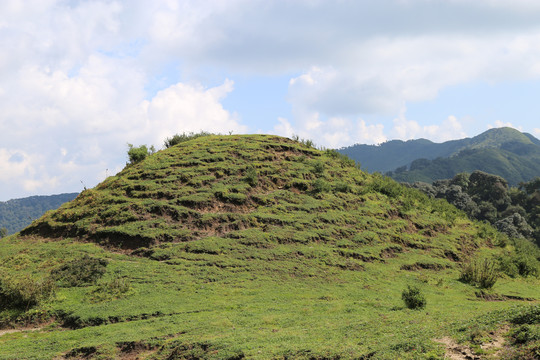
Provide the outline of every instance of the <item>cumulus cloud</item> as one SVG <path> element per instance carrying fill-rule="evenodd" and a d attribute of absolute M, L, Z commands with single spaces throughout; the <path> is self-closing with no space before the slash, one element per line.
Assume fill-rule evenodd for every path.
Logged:
<path fill-rule="evenodd" d="M 318 113 L 310 113 L 300 117 L 296 117 L 296 121 L 293 125 L 288 119 L 279 118 L 278 123 L 274 128 L 274 133 L 284 136 L 289 136 L 296 135 L 301 138 L 314 140 L 316 145 L 331 148 L 337 148 L 356 143 L 378 144 L 388 140 L 384 133 L 384 126 L 381 124 L 368 124 L 362 119 L 353 120 L 343 117 L 333 117 L 323 121 Z"/>
<path fill-rule="evenodd" d="M 420 138 L 426 138 L 438 142 L 443 142 L 466 137 L 466 134 L 460 121 L 454 116 L 450 116 L 438 125 L 432 125 L 422 126 L 417 122 L 406 118 L 405 110 L 402 110 L 399 117 L 393 120 L 394 125 L 392 131 L 394 138 L 405 140 Z"/>
<path fill-rule="evenodd" d="M 433 2 L 426 0 L 384 0 L 373 2 L 346 0 L 337 2 L 304 0 L 298 1 L 230 0 L 221 2 L 201 0 L 35 1 L 7 1 L 0 2 L 0 41 L 6 51 L 0 52 L 0 189 L 0 200 L 33 192 L 56 192 L 80 190 L 80 180 L 90 186 L 123 166 L 127 142 L 160 145 L 164 137 L 183 131 L 243 132 L 250 130 L 239 116 L 223 105 L 225 97 L 233 91 L 235 76 L 287 76 L 291 79 L 286 93 L 293 115 L 276 120 L 275 131 L 282 134 L 294 133 L 329 147 L 358 142 L 377 143 L 396 135 L 429 137 L 440 141 L 464 134 L 459 120 L 451 117 L 436 125 L 422 125 L 403 116 L 386 129 L 379 121 L 367 121 L 369 113 L 395 117 L 405 103 L 435 98 L 444 87 L 480 80 L 491 82 L 540 77 L 540 28 L 537 21 L 540 10 L 537 2 L 524 0 L 510 2 L 499 0 Z"/>
<path fill-rule="evenodd" d="M 273 133 L 274 133 L 281 136 L 287 137 L 291 137 L 295 135 L 295 131 L 292 126 L 290 122 L 285 118 L 278 118 L 278 124 L 274 126 Z"/>
<path fill-rule="evenodd" d="M 500 120 L 497 120 L 493 123 L 495 124 L 490 124 L 486 127 L 489 129 L 505 127 L 510 127 L 516 129 L 520 131 L 524 131 L 523 130 L 522 126 L 515 126 L 510 122 L 504 122 Z"/>
<path fill-rule="evenodd" d="M 245 132 L 247 128 L 239 123 L 237 116 L 224 109 L 221 102 L 233 88 L 233 82 L 227 79 L 222 85 L 212 88 L 206 89 L 200 85 L 190 85 L 179 83 L 157 93 L 155 97 L 143 104 L 147 118 L 147 133 L 153 134 L 153 143 L 161 141 L 173 132 L 197 132 L 202 130 L 216 132 L 225 134 L 230 132 L 239 133 Z"/>

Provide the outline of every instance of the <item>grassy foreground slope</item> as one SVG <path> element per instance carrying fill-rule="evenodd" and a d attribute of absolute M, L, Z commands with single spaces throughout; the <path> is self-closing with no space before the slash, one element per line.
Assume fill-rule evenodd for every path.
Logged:
<path fill-rule="evenodd" d="M 539 280 L 500 278 L 492 289 L 500 301 L 487 301 L 475 295 L 479 289 L 458 281 L 461 264 L 473 257 L 493 257 L 512 251 L 511 246 L 499 247 L 506 241 L 489 227 L 470 222 L 465 215 L 441 200 L 434 200 L 383 177 L 369 175 L 357 169 L 352 161 L 331 150 L 324 152 L 275 135 L 203 136 L 159 152 L 80 194 L 75 200 L 43 216 L 20 234 L 0 240 L 0 286 L 33 290 L 33 302 L 20 300 L 24 306 L 3 306 L 0 316 L 4 329 L 21 327 L 22 323 L 35 330 L 4 333 L 0 330 L 0 359 L 92 358 L 189 359 L 403 359 L 444 358 L 444 348 L 434 339 L 469 332 L 468 320 L 497 310 L 504 311 L 540 298 Z M 407 284 L 421 288 L 428 303 L 423 310 L 408 310 L 400 297 Z"/>

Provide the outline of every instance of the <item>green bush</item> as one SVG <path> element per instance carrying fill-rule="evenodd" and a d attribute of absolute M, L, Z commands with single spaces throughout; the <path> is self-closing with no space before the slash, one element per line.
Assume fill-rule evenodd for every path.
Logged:
<path fill-rule="evenodd" d="M 49 277 L 38 280 L 34 279 L 28 275 L 20 276 L 1 274 L 0 277 L 0 311 L 4 309 L 27 309 L 36 305 L 42 301 L 48 299 L 54 295 L 56 288 L 54 281 Z"/>
<path fill-rule="evenodd" d="M 325 167 L 323 162 L 319 161 L 317 161 L 313 163 L 313 167 L 312 169 L 313 173 L 319 176 L 323 174 L 324 172 Z"/>
<path fill-rule="evenodd" d="M 149 155 L 151 155 L 155 153 L 155 149 L 153 145 L 149 148 L 145 145 L 137 146 L 139 147 L 134 147 L 134 145 L 130 144 L 128 144 L 128 151 L 129 163 L 127 164 L 134 164 L 142 161 Z"/>
<path fill-rule="evenodd" d="M 329 192 L 331 189 L 331 185 L 327 182 L 326 181 L 321 179 L 318 179 L 313 182 L 313 193 L 318 194 L 316 193 Z"/>
<path fill-rule="evenodd" d="M 402 195 L 404 190 L 404 186 L 398 183 L 390 177 L 387 177 L 377 173 L 374 173 L 369 186 L 369 190 L 375 191 L 385 195 L 392 198 L 397 198 Z"/>
<path fill-rule="evenodd" d="M 170 138 L 167 138 L 164 143 L 165 148 L 169 148 L 178 144 L 184 142 L 200 137 L 214 135 L 211 133 L 203 131 L 202 131 L 198 133 L 194 133 L 192 132 L 188 133 L 176 134 Z"/>
<path fill-rule="evenodd" d="M 84 255 L 83 257 L 72 260 L 51 271 L 51 277 L 61 285 L 59 286 L 68 287 L 84 286 L 93 284 L 104 275 L 108 262 L 103 259 L 99 259 Z"/>
<path fill-rule="evenodd" d="M 246 169 L 245 176 L 245 180 L 249 185 L 254 186 L 257 184 L 258 179 L 258 175 L 256 170 L 251 166 L 250 166 Z"/>
<path fill-rule="evenodd" d="M 94 302 L 108 301 L 120 298 L 126 295 L 131 289 L 131 285 L 129 279 L 122 277 L 117 277 L 111 280 L 100 283 L 91 293 L 91 300 Z"/>
<path fill-rule="evenodd" d="M 407 285 L 407 289 L 403 290 L 402 295 L 402 299 L 407 307 L 407 308 L 412 309 L 421 309 L 425 307 L 427 302 L 424 296 L 421 292 L 419 288 L 413 286 Z"/>
<path fill-rule="evenodd" d="M 523 344 L 531 342 L 540 340 L 540 327 L 537 323 L 536 325 L 523 324 L 511 332 L 510 336 L 513 340 L 514 344 Z"/>
<path fill-rule="evenodd" d="M 497 280 L 499 276 L 499 271 L 496 262 L 487 258 L 482 260 L 478 259 L 471 261 L 463 266 L 460 276 L 459 280 L 466 283 L 476 286 L 483 289 L 488 289 L 493 287 Z"/>
<path fill-rule="evenodd" d="M 351 186 L 347 183 L 343 181 L 340 181 L 335 183 L 334 188 L 335 192 L 338 192 L 347 193 L 351 191 Z"/>

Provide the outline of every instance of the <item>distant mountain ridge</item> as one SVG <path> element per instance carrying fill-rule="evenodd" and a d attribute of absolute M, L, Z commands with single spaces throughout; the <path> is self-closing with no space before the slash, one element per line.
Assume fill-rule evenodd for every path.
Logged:
<path fill-rule="evenodd" d="M 4 227 L 8 230 L 8 234 L 12 234 L 18 232 L 28 225 L 34 220 L 42 216 L 46 211 L 56 209 L 66 202 L 73 200 L 79 193 L 64 193 L 60 194 L 47 196 L 34 196 L 6 201 L 4 202 L 0 202 L 0 228 Z"/>
<path fill-rule="evenodd" d="M 338 150 L 361 164 L 362 168 L 372 172 L 376 171 L 386 173 L 398 181 L 411 182 L 419 181 L 430 182 L 441 179 L 451 178 L 461 172 L 471 172 L 478 170 L 501 176 L 513 185 L 529 180 L 540 175 L 540 141 L 531 134 L 524 133 L 512 128 L 494 128 L 474 137 L 440 143 L 434 143 L 425 139 L 403 141 L 395 140 L 379 145 L 356 145 Z"/>

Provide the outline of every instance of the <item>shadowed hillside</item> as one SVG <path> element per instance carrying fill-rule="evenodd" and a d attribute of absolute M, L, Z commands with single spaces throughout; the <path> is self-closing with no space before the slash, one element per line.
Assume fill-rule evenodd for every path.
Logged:
<path fill-rule="evenodd" d="M 39 330 L 0 335 L 0 358 L 41 358 L 242 359 L 338 359 L 381 358 L 431 359 L 444 357 L 445 348 L 434 340 L 441 337 L 472 334 L 472 329 L 459 330 L 469 319 L 496 311 L 500 319 L 514 319 L 505 311 L 518 305 L 527 313 L 540 296 L 537 278 L 512 278 L 493 268 L 483 276 L 475 269 L 476 264 L 495 265 L 503 258 L 519 252 L 510 239 L 486 225 L 471 222 L 466 215 L 444 201 L 431 199 L 417 190 L 405 188 L 390 179 L 360 171 L 351 160 L 335 151 L 320 151 L 289 139 L 263 135 L 203 136 L 160 151 L 90 189 L 55 211 L 50 211 L 18 235 L 0 241 L 0 291 L 0 322 L 6 329 L 32 326 Z M 482 322 L 486 334 L 500 323 Z"/>

